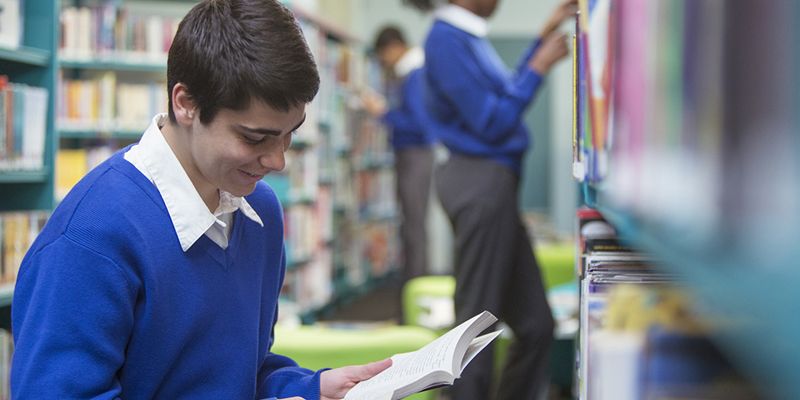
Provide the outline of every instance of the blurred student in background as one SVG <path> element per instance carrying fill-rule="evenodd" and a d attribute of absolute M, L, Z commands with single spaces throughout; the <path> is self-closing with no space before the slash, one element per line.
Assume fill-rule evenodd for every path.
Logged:
<path fill-rule="evenodd" d="M 375 39 L 374 50 L 384 73 L 385 98 L 375 93 L 365 93 L 362 99 L 368 112 L 377 117 L 390 129 L 391 137 L 390 141 L 395 154 L 397 193 L 402 215 L 400 230 L 402 244 L 403 284 L 412 278 L 429 273 L 426 222 L 434 160 L 433 144 L 434 140 L 427 127 L 429 123 L 422 97 L 424 53 L 420 48 L 409 46 L 401 30 L 395 26 L 386 26 L 380 30 Z"/>
<path fill-rule="evenodd" d="M 457 400 L 486 399 L 535 399 L 542 395 L 546 385 L 548 358 L 554 324 L 530 238 L 520 215 L 518 194 L 523 156 L 529 146 L 529 133 L 522 120 L 524 112 L 531 103 L 550 68 L 568 54 L 566 35 L 556 32 L 558 25 L 576 12 L 576 0 L 564 0 L 556 7 L 539 36 L 523 55 L 516 70 L 509 72 L 487 38 L 487 20 L 496 9 L 499 0 L 452 0 L 435 10 L 435 20 L 425 42 L 425 102 L 432 118 L 435 135 L 450 150 L 450 158 L 436 170 L 437 192 L 455 232 L 456 323 L 461 323 L 485 309 L 495 314 L 513 329 L 515 340 L 510 348 L 496 396 L 490 395 L 493 353 L 489 350 L 480 353 L 453 387 L 452 398 Z M 435 4 L 432 0 L 405 0 L 418 8 L 430 11 Z"/>

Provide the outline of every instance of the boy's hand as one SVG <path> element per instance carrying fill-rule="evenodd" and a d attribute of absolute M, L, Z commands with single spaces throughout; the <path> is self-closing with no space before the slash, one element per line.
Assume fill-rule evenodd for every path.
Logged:
<path fill-rule="evenodd" d="M 529 67 L 541 75 L 547 74 L 553 65 L 558 61 L 567 56 L 569 52 L 567 44 L 566 35 L 562 33 L 555 35 L 551 35 L 543 39 L 542 43 L 538 49 L 533 55 L 528 63 Z"/>
<path fill-rule="evenodd" d="M 562 22 L 564 22 L 567 18 L 575 16 L 578 10 L 577 0 L 562 0 L 550 16 L 540 34 L 540 38 L 544 39 L 556 31 Z"/>
<path fill-rule="evenodd" d="M 366 110 L 370 114 L 375 117 L 381 117 L 386 111 L 387 107 L 385 99 L 379 94 L 373 91 L 363 91 L 361 94 L 361 100 Z"/>
<path fill-rule="evenodd" d="M 366 380 L 381 372 L 391 366 L 391 359 L 386 359 L 381 361 L 371 363 L 364 365 L 350 366 L 329 370 L 322 372 L 320 378 L 321 394 L 320 400 L 335 400 L 342 399 L 351 388 L 361 381 Z"/>

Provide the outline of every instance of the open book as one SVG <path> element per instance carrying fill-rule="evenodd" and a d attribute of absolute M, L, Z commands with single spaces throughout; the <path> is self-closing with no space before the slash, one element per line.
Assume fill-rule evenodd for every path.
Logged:
<path fill-rule="evenodd" d="M 391 400 L 400 399 L 429 388 L 452 384 L 460 375 L 469 362 L 484 348 L 500 334 L 500 330 L 475 338 L 478 334 L 496 322 L 497 318 L 487 310 L 466 321 L 415 352 L 397 354 L 392 357 L 393 362 L 392 366 L 368 380 L 358 383 L 345 396 L 344 400 Z"/>

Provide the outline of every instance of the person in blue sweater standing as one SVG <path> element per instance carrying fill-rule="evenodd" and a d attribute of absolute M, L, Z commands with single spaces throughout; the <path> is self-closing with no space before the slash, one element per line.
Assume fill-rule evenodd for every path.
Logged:
<path fill-rule="evenodd" d="M 284 153 L 305 117 L 305 107 L 317 93 L 320 75 L 294 16 L 276 0 L 205 0 L 193 7 L 181 22 L 168 55 L 169 113 L 155 116 L 138 143 L 121 150 L 82 179 L 64 199 L 30 249 L 21 266 L 13 300 L 12 323 L 16 347 L 11 370 L 11 392 L 15 399 L 341 399 L 353 385 L 389 367 L 391 360 L 318 372 L 301 368 L 291 359 L 271 352 L 278 297 L 285 271 L 282 211 L 274 192 L 261 180 L 265 174 L 285 168 Z"/>
<path fill-rule="evenodd" d="M 395 26 L 386 26 L 380 30 L 375 39 L 374 50 L 384 71 L 385 91 L 389 102 L 375 95 L 363 97 L 365 108 L 373 115 L 380 118 L 390 130 L 391 137 L 390 141 L 395 155 L 396 190 L 402 216 L 400 227 L 404 283 L 411 279 L 428 273 L 428 243 L 426 223 L 434 160 L 433 144 L 435 140 L 428 127 L 428 117 L 423 100 L 423 73 L 424 55 L 421 48 L 409 47 L 400 29 Z"/>
<path fill-rule="evenodd" d="M 509 325 L 516 337 L 510 348 L 496 396 L 490 394 L 492 371 L 492 351 L 482 351 L 453 386 L 453 399 L 463 400 L 482 399 L 538 399 L 546 388 L 548 359 L 554 324 L 530 238 L 519 212 L 518 193 L 523 157 L 529 145 L 529 133 L 522 121 L 523 113 L 533 100 L 543 78 L 554 64 L 568 54 L 565 35 L 556 32 L 558 25 L 576 12 L 576 0 L 561 0 L 540 35 L 523 55 L 517 69 L 509 72 L 486 37 L 488 29 L 487 20 L 497 7 L 498 0 L 451 0 L 435 11 L 435 20 L 425 42 L 426 72 L 426 102 L 432 116 L 435 134 L 450 151 L 450 158 L 436 170 L 437 193 L 455 232 L 456 323 L 462 322 L 484 310 L 492 312 Z M 405 0 L 422 9 L 429 10 L 434 5 L 429 0 Z"/>

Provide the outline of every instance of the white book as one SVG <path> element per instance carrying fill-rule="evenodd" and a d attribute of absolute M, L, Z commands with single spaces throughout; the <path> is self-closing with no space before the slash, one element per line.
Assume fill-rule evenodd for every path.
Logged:
<path fill-rule="evenodd" d="M 481 332 L 496 322 L 497 318 L 488 311 L 483 312 L 468 320 L 416 351 L 392 356 L 392 366 L 371 378 L 356 385 L 345 396 L 344 400 L 397 400 L 430 388 L 453 384 L 473 358 L 499 335 L 502 330 L 476 337 Z"/>
<path fill-rule="evenodd" d="M 25 88 L 24 124 L 23 157 L 25 167 L 29 169 L 39 169 L 43 167 L 44 162 L 46 127 L 47 121 L 48 91 L 44 88 L 29 86 Z"/>
<path fill-rule="evenodd" d="M 19 47 L 22 40 L 23 22 L 20 6 L 20 0 L 0 0 L 0 47 L 10 48 L 13 49 Z"/>

